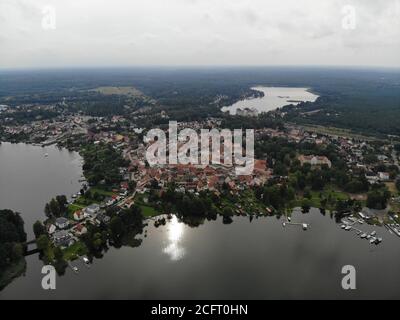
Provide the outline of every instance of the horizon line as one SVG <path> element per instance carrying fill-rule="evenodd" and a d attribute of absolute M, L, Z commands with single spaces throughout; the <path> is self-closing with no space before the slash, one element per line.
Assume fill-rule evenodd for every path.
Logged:
<path fill-rule="evenodd" d="M 127 69 L 208 69 L 212 68 L 225 69 L 238 69 L 269 68 L 284 68 L 288 69 L 292 68 L 315 69 L 343 69 L 374 70 L 393 70 L 400 71 L 400 66 L 368 65 L 352 65 L 328 64 L 324 65 L 318 64 L 312 65 L 314 64 L 285 64 L 279 65 L 257 64 L 245 65 L 247 64 L 185 64 L 179 65 L 157 64 L 143 64 L 141 65 L 88 65 L 52 66 L 44 66 L 30 67 L 26 66 L 20 67 L 0 67 L 0 72 L 5 71 L 46 71 L 69 70 L 81 70 L 122 69 L 126 68 Z"/>

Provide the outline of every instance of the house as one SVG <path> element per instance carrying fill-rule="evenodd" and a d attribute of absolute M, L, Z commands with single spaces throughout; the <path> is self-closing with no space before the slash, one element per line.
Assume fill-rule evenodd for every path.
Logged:
<path fill-rule="evenodd" d="M 59 217 L 61 218 L 57 218 L 55 224 L 59 229 L 64 229 L 68 227 L 69 226 L 69 222 L 68 219 L 67 219 L 63 217 Z"/>
<path fill-rule="evenodd" d="M 379 178 L 376 174 L 370 171 L 368 172 L 366 172 L 365 176 L 369 183 L 374 184 L 377 182 L 378 182 Z"/>
<path fill-rule="evenodd" d="M 51 224 L 47 225 L 47 233 L 50 235 L 54 233 L 57 229 L 55 225 L 54 224 Z"/>
<path fill-rule="evenodd" d="M 389 173 L 385 172 L 380 172 L 378 173 L 379 179 L 379 180 L 383 181 L 387 181 L 390 180 L 390 176 Z"/>
<path fill-rule="evenodd" d="M 303 155 L 300 155 L 298 158 L 299 162 L 300 160 L 301 165 L 303 165 L 307 163 L 311 165 L 312 166 L 318 166 L 327 165 L 330 169 L 332 166 L 331 161 L 325 156 L 317 156 L 311 155 L 307 156 Z"/>
<path fill-rule="evenodd" d="M 377 159 L 380 161 L 387 161 L 388 159 L 388 157 L 384 155 L 377 155 Z"/>
<path fill-rule="evenodd" d="M 55 232 L 53 236 L 54 243 L 58 246 L 68 247 L 69 246 L 73 244 L 73 240 L 71 236 L 68 232 L 64 230 L 60 230 L 60 231 Z"/>
<path fill-rule="evenodd" d="M 73 228 L 75 234 L 78 236 L 82 235 L 86 233 L 87 233 L 88 230 L 87 229 L 83 224 L 79 223 Z"/>
<path fill-rule="evenodd" d="M 110 217 L 102 213 L 101 213 L 97 215 L 96 220 L 99 224 L 108 224 L 110 221 Z"/>
<path fill-rule="evenodd" d="M 84 209 L 84 216 L 87 217 L 94 217 L 100 210 L 100 206 L 97 204 L 92 204 Z"/>
<path fill-rule="evenodd" d="M 82 210 L 77 210 L 79 211 L 74 212 L 73 216 L 74 218 L 74 220 L 78 221 L 82 221 L 84 218 L 84 212 L 83 214 Z"/>
<path fill-rule="evenodd" d="M 106 206 L 110 206 L 113 205 L 115 200 L 111 197 L 107 197 L 107 199 L 106 197 L 104 201 L 106 205 Z"/>

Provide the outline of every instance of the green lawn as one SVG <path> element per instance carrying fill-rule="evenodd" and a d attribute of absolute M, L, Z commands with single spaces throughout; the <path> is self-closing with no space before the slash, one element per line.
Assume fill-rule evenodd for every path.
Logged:
<path fill-rule="evenodd" d="M 148 218 L 149 217 L 153 217 L 159 215 L 158 211 L 152 207 L 143 205 L 139 205 L 140 209 L 141 208 L 143 216 Z"/>
<path fill-rule="evenodd" d="M 77 242 L 76 242 L 71 246 L 67 248 L 63 251 L 65 260 L 70 261 L 75 260 L 80 256 L 87 254 L 88 251 L 87 248 L 83 242 L 79 241 Z"/>
<path fill-rule="evenodd" d="M 115 194 L 111 191 L 109 191 L 104 188 L 100 186 L 95 186 L 97 187 L 91 187 L 90 190 L 92 194 L 92 195 L 97 192 L 99 194 L 103 195 L 107 197 L 110 197 Z"/>
<path fill-rule="evenodd" d="M 70 204 L 68 207 L 68 215 L 72 215 L 74 212 L 84 208 L 84 206 L 78 205 L 75 203 L 74 204 Z"/>
<path fill-rule="evenodd" d="M 150 205 L 146 203 L 145 203 L 143 199 L 146 197 L 148 197 L 148 195 L 144 194 L 137 194 L 134 200 L 135 205 L 139 206 L 141 208 L 143 216 L 147 218 L 156 216 L 160 214 L 155 208 Z"/>

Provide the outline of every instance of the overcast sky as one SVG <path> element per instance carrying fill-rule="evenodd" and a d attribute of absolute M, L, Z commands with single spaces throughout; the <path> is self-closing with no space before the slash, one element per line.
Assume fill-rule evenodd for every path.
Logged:
<path fill-rule="evenodd" d="M 339 65 L 400 66 L 400 0 L 197 0 L 0 0 L 0 68 L 147 65 Z M 53 7 L 55 11 L 55 21 L 52 14 Z"/>

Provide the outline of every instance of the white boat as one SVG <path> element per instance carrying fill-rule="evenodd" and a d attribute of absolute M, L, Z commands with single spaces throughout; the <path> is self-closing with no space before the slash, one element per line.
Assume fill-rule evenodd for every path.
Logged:
<path fill-rule="evenodd" d="M 376 231 L 372 231 L 374 232 L 371 232 L 371 236 L 375 236 L 376 235 Z"/>
<path fill-rule="evenodd" d="M 308 228 L 308 224 L 304 223 L 302 225 L 303 230 L 307 230 Z"/>
<path fill-rule="evenodd" d="M 345 229 L 346 227 L 346 225 L 344 224 L 340 226 L 342 227 L 340 228 Z"/>
<path fill-rule="evenodd" d="M 366 239 L 368 240 L 371 239 L 371 235 L 367 235 Z"/>
<path fill-rule="evenodd" d="M 50 154 L 46 153 L 45 152 L 44 157 L 48 157 L 49 155 Z"/>
<path fill-rule="evenodd" d="M 358 222 L 359 224 L 363 224 L 365 222 L 363 220 L 359 219 Z"/>
<path fill-rule="evenodd" d="M 345 229 L 347 231 L 349 231 L 353 228 L 350 226 L 346 226 Z"/>
<path fill-rule="evenodd" d="M 364 239 L 368 236 L 366 235 L 368 234 L 365 233 L 361 234 L 360 238 L 361 237 L 363 239 Z"/>
<path fill-rule="evenodd" d="M 373 244 L 374 244 L 376 240 L 377 239 L 373 237 L 370 239 L 370 243 Z"/>

